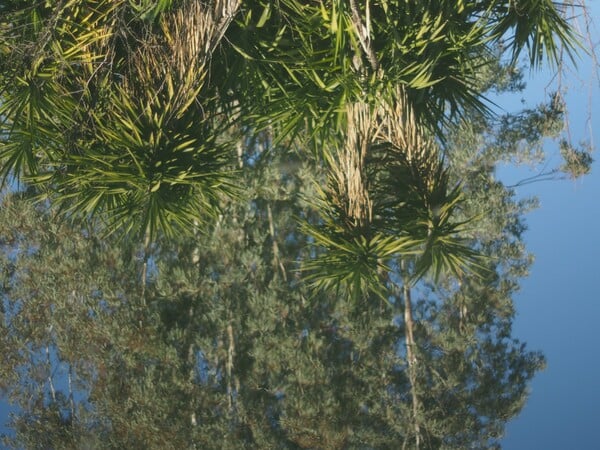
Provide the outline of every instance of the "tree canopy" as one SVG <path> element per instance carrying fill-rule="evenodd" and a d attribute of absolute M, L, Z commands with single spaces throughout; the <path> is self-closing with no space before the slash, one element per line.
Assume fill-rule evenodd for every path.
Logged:
<path fill-rule="evenodd" d="M 499 445 L 505 422 L 517 414 L 525 401 L 529 379 L 544 366 L 543 356 L 511 337 L 512 297 L 532 260 L 522 242 L 523 216 L 535 201 L 521 201 L 493 175 L 496 163 L 517 156 L 530 159 L 548 137 L 559 139 L 565 163 L 556 169 L 577 177 L 588 172 L 592 158 L 562 136 L 565 110 L 560 92 L 544 104 L 498 118 L 486 96 L 490 93 L 523 89 L 521 70 L 575 58 L 580 47 L 568 14 L 576 5 L 549 1 L 377 1 L 108 0 L 12 1 L 0 5 L 0 166 L 5 185 L 0 214 L 1 279 L 0 336 L 2 343 L 0 391 L 22 408 L 10 422 L 17 433 L 6 440 L 11 446 L 31 448 L 493 448 Z"/>

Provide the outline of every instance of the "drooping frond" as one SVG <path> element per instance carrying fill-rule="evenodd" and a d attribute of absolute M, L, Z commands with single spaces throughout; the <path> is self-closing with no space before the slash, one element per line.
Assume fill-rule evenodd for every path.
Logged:
<path fill-rule="evenodd" d="M 26 46 L 18 44 L 9 56 L 22 72 L 13 79 L 2 77 L 4 92 L 0 110 L 9 134 L 1 149 L 4 175 L 25 176 L 29 183 L 37 184 L 43 193 L 55 199 L 71 217 L 97 215 L 107 224 L 107 232 L 131 232 L 154 237 L 161 232 L 172 234 L 175 230 L 192 231 L 196 222 L 212 212 L 219 196 L 232 193 L 227 173 L 233 146 L 229 142 L 233 120 L 223 114 L 216 87 L 210 83 L 209 67 L 216 48 L 220 44 L 240 5 L 240 1 L 225 0 L 212 3 L 184 2 L 177 8 L 163 8 L 156 25 L 149 24 L 126 2 L 64 2 L 53 7 L 36 5 L 30 12 L 40 19 L 31 26 L 25 11 L 15 15 L 15 21 L 22 20 L 22 34 L 35 50 L 33 60 L 24 53 Z M 2 42 L 10 41 L 12 32 L 8 28 Z"/>

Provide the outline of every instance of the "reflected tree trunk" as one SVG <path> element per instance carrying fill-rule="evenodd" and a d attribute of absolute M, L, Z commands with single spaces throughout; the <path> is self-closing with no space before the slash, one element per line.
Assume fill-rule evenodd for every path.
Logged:
<path fill-rule="evenodd" d="M 227 376 L 227 388 L 228 404 L 230 412 L 234 411 L 233 410 L 233 393 L 232 382 L 233 362 L 235 351 L 235 345 L 233 331 L 233 327 L 231 321 L 227 326 L 228 345 L 227 358 L 227 364 L 226 368 Z"/>
<path fill-rule="evenodd" d="M 405 338 L 408 372 L 411 390 L 413 421 L 413 425 L 415 436 L 415 443 L 416 449 L 419 449 L 421 444 L 421 434 L 419 420 L 420 403 L 417 390 L 417 358 L 415 353 L 414 326 L 414 321 L 413 316 L 410 284 L 405 262 L 401 260 L 401 268 L 403 288 L 404 309 Z"/>

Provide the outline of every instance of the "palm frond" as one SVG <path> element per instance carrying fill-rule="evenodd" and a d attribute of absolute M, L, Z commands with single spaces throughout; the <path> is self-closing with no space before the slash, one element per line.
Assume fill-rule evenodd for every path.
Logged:
<path fill-rule="evenodd" d="M 363 236 L 352 237 L 331 226 L 316 227 L 303 224 L 302 230 L 313 238 L 318 254 L 315 258 L 305 262 L 302 267 L 304 274 L 304 279 L 316 289 L 344 292 L 352 299 L 364 298 L 372 294 L 387 302 L 386 286 L 382 281 L 390 270 L 387 263 L 394 257 L 412 255 L 417 255 L 417 247 L 419 243 L 408 237 L 395 237 L 378 234 L 369 239 Z"/>
<path fill-rule="evenodd" d="M 493 37 L 497 39 L 508 35 L 508 43 L 512 53 L 512 58 L 515 62 L 523 50 L 527 49 L 530 64 L 532 68 L 537 68 L 544 60 L 548 60 L 553 66 L 557 66 L 561 60 L 563 50 L 574 63 L 579 43 L 579 39 L 565 16 L 566 12 L 563 4 L 550 0 L 521 0 L 500 5 L 495 12 L 499 17 L 497 22 L 491 32 Z"/>

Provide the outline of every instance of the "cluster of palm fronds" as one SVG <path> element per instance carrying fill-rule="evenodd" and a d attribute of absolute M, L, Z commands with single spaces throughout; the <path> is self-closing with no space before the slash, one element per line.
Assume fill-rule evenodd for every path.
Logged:
<path fill-rule="evenodd" d="M 435 277 L 446 271 L 461 276 L 467 267 L 478 266 L 477 257 L 460 235 L 466 223 L 453 220 L 455 209 L 459 207 L 462 198 L 460 185 L 451 186 L 447 168 L 436 142 L 417 121 L 414 113 L 402 92 L 398 92 L 393 102 L 380 104 L 372 110 L 366 103 L 358 103 L 348 108 L 346 138 L 343 147 L 326 154 L 330 174 L 328 186 L 321 190 L 317 209 L 323 212 L 323 220 L 319 225 L 307 228 L 317 244 L 328 250 L 304 266 L 311 272 L 307 277 L 319 286 L 343 288 L 356 295 L 364 295 L 370 291 L 383 294 L 382 282 L 389 271 L 389 263 L 400 258 L 415 261 L 414 278 L 419 278 L 431 268 Z"/>
<path fill-rule="evenodd" d="M 2 149 L 4 175 L 23 175 L 27 182 L 39 186 L 42 194 L 49 194 L 72 216 L 100 215 L 106 222 L 108 231 L 131 231 L 156 237 L 159 231 L 171 234 L 177 228 L 189 228 L 213 209 L 219 197 L 230 190 L 227 171 L 230 147 L 224 138 L 231 125 L 217 105 L 215 87 L 207 81 L 212 55 L 239 6 L 239 2 L 225 1 L 210 6 L 191 1 L 172 11 L 164 11 L 154 23 L 145 22 L 126 1 L 67 1 L 52 6 L 40 3 L 8 13 L 11 23 L 5 25 L 3 87 L 1 111 L 7 136 Z"/>
<path fill-rule="evenodd" d="M 317 284 L 338 286 L 348 281 L 360 291 L 376 284 L 388 261 L 401 255 L 416 255 L 416 276 L 432 267 L 436 275 L 447 269 L 459 274 L 476 259 L 457 234 L 465 224 L 453 222 L 452 214 L 460 206 L 460 186 L 451 186 L 436 140 L 442 138 L 444 124 L 466 109 L 486 110 L 475 77 L 498 42 L 514 60 L 527 48 L 532 67 L 545 58 L 556 62 L 563 47 L 570 55 L 575 47 L 574 34 L 561 7 L 550 0 L 424 1 L 385 0 L 360 3 L 353 0 L 306 2 L 294 0 L 265 1 L 218 0 L 202 2 L 187 0 L 75 0 L 26 2 L 14 0 L 4 5 L 0 22 L 0 116 L 2 120 L 1 165 L 3 176 L 25 179 L 62 206 L 70 217 L 101 217 L 108 232 L 134 232 L 149 239 L 178 230 L 189 231 L 214 211 L 221 198 L 234 192 L 235 178 L 231 164 L 236 148 L 267 128 L 275 144 L 295 144 L 304 152 L 313 147 L 332 173 L 321 198 L 321 222 L 307 227 L 318 245 L 330 249 L 308 265 Z"/>

